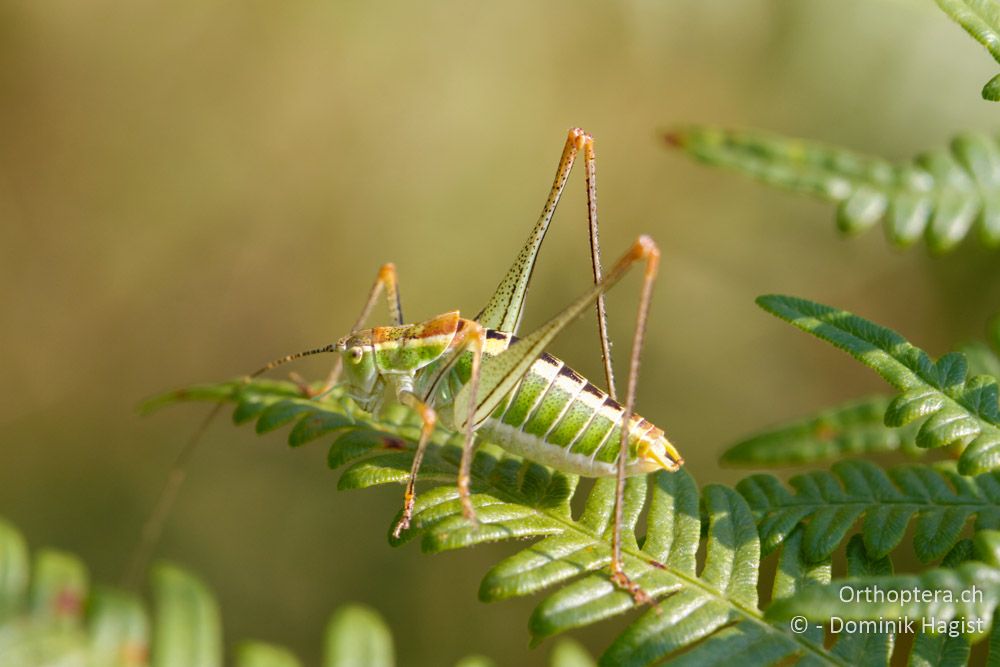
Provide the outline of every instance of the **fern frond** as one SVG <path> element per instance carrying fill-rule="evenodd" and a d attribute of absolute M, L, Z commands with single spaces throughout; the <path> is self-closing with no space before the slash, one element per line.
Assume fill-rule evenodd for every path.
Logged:
<path fill-rule="evenodd" d="M 916 444 L 917 424 L 913 423 L 899 427 L 886 426 L 884 416 L 893 401 L 891 397 L 871 396 L 826 409 L 806 418 L 783 424 L 736 443 L 722 454 L 721 463 L 735 466 L 766 467 L 792 466 L 829 460 L 899 451 L 916 458 L 927 451 Z M 985 374 L 1000 378 L 1000 358 L 986 345 L 978 342 L 963 345 L 960 351 L 967 356 L 969 375 Z"/>
<path fill-rule="evenodd" d="M 800 623 L 807 618 L 813 622 L 798 627 L 803 635 L 822 641 L 825 628 L 838 640 L 831 651 L 851 664 L 863 665 L 907 664 L 916 667 L 957 667 L 966 664 L 970 653 L 969 642 L 964 634 L 948 635 L 922 632 L 920 627 L 913 627 L 914 641 L 906 656 L 906 645 L 896 645 L 893 633 L 880 630 L 876 624 L 860 632 L 832 632 L 832 616 L 819 613 L 807 615 L 787 612 L 788 607 L 797 608 L 798 601 L 811 595 L 811 589 L 842 591 L 845 584 L 855 590 L 862 588 L 850 582 L 868 581 L 873 577 L 884 577 L 892 574 L 892 564 L 888 557 L 877 558 L 869 555 L 861 535 L 854 535 L 846 546 L 847 578 L 831 581 L 831 561 L 829 557 L 817 563 L 808 563 L 802 554 L 804 530 L 800 525 L 789 536 L 782 547 L 772 604 L 767 613 L 768 618 L 786 620 L 798 616 Z M 942 568 L 953 568 L 972 557 L 972 540 L 965 539 L 957 543 L 942 561 Z M 854 620 L 896 620 L 900 614 L 889 616 L 862 609 Z M 793 581 L 795 585 L 778 587 L 780 581 Z M 998 653 L 991 648 L 991 658 Z"/>
<path fill-rule="evenodd" d="M 721 458 L 723 464 L 739 466 L 764 467 L 789 466 L 860 455 L 868 455 L 896 451 L 901 451 L 910 456 L 919 456 L 926 452 L 915 444 L 916 427 L 889 428 L 884 423 L 884 415 L 893 399 L 883 396 L 871 396 L 825 410 L 807 418 L 784 424 L 739 442 L 724 452 Z"/>
<path fill-rule="evenodd" d="M 838 203 L 837 225 L 845 233 L 858 233 L 883 220 L 889 240 L 900 246 L 910 245 L 924 235 L 931 250 L 944 252 L 955 247 L 976 223 L 983 243 L 990 248 L 1000 245 L 1000 151 L 996 139 L 977 134 L 964 134 L 953 140 L 950 149 L 925 152 L 910 163 L 895 165 L 883 159 L 817 143 L 759 132 L 702 127 L 687 127 L 668 133 L 668 143 L 707 164 L 734 169 L 771 185 Z"/>
<path fill-rule="evenodd" d="M 996 60 L 1000 63 L 1000 7 L 995 0 L 936 0 L 938 6 L 963 28 L 970 35 L 984 46 Z M 982 90 L 982 97 L 987 100 L 996 101 L 1000 100 L 1000 74 L 986 83 Z"/>
<path fill-rule="evenodd" d="M 162 565 L 154 569 L 153 578 L 156 622 L 151 628 L 144 606 L 137 597 L 121 591 L 91 587 L 85 566 L 73 555 L 51 550 L 40 550 L 30 568 L 25 541 L 13 526 L 0 519 L 0 607 L 5 611 L 0 623 L 0 664 L 4 667 L 25 667 L 54 664 L 88 664 L 112 667 L 141 667 L 150 664 L 160 667 L 213 667 L 221 664 L 220 628 L 214 601 L 201 584 L 188 574 L 174 567 Z M 256 652 L 254 666 L 278 665 L 259 661 L 260 651 Z M 150 655 L 151 633 L 153 651 Z"/>
<path fill-rule="evenodd" d="M 89 590 L 86 567 L 73 555 L 46 549 L 38 553 L 32 577 L 24 538 L 12 525 L 0 519 L 0 608 L 7 611 L 0 618 L 0 667 L 49 667 L 53 665 L 90 665 L 97 667 L 219 667 L 222 663 L 220 618 L 214 599 L 201 582 L 175 566 L 160 564 L 152 575 L 156 611 L 151 653 L 149 622 L 143 604 L 133 595 L 111 589 Z M 396 663 L 392 636 L 382 617 L 363 605 L 348 604 L 335 611 L 326 628 L 323 667 L 393 667 Z M 235 667 L 300 667 L 302 663 L 286 648 L 260 642 L 245 642 L 236 647 Z M 594 661 L 582 646 L 569 639 L 559 639 L 550 655 L 550 667 L 594 667 Z M 487 658 L 476 656 L 461 660 L 459 665 L 496 665 Z"/>
<path fill-rule="evenodd" d="M 223 665 L 221 624 L 217 604 L 208 589 L 188 572 L 166 563 L 155 567 L 152 574 L 155 613 L 152 625 L 143 604 L 136 596 L 115 589 L 91 588 L 85 565 L 73 555 L 51 550 L 39 551 L 31 568 L 24 538 L 10 523 L 0 521 L 0 667 L 48 667 L 54 665 L 91 665 L 99 667 L 215 667 Z M 359 605 L 346 605 L 335 612 L 326 629 L 324 667 L 394 667 L 395 661 L 392 638 L 383 620 L 376 612 Z M 285 648 L 259 642 L 246 642 L 237 648 L 234 664 L 238 667 L 301 667 L 299 660 Z M 589 658 L 580 646 L 558 644 L 551 659 L 553 667 L 587 667 Z"/>
<path fill-rule="evenodd" d="M 630 478 L 626 488 L 624 550 L 626 572 L 659 602 L 657 608 L 644 610 L 604 653 L 601 665 L 648 665 L 668 658 L 711 665 L 748 652 L 762 661 L 798 657 L 808 664 L 845 664 L 817 643 L 765 622 L 758 606 L 759 539 L 751 511 L 741 496 L 730 488 L 709 485 L 700 494 L 691 476 L 684 472 Z M 614 502 L 614 479 L 597 480 L 580 516 L 574 516 L 571 505 L 578 479 L 516 457 L 489 443 L 480 444 L 472 465 L 472 498 L 479 524 L 473 527 L 463 516 L 455 484 L 460 456 L 460 436 L 438 433 L 427 450 L 411 529 L 392 544 L 418 539 L 424 551 L 435 552 L 518 538 L 534 537 L 542 539 L 498 563 L 484 576 L 479 598 L 490 601 L 532 594 L 561 585 L 538 604 L 529 624 L 534 643 L 566 630 L 582 627 L 634 609 L 634 599 L 609 581 L 611 525 Z M 406 481 L 419 428 L 407 411 L 375 420 L 344 403 L 338 391 L 320 401 L 287 397 L 293 385 L 227 383 L 214 388 L 201 388 L 197 395 L 222 395 L 236 403 L 234 414 L 241 420 L 257 417 L 257 430 L 268 430 L 279 422 L 291 426 L 290 442 L 297 445 L 326 433 L 332 436 L 329 458 L 332 467 L 346 466 L 337 486 L 345 490 Z M 705 567 L 698 573 L 695 557 L 702 542 L 702 514 L 706 517 Z M 650 496 L 643 538 L 635 531 Z M 304 425 L 337 423 L 333 432 Z M 182 400 L 193 397 L 189 391 L 173 397 Z"/>
<path fill-rule="evenodd" d="M 891 426 L 902 426 L 924 417 L 916 436 L 916 445 L 927 448 L 953 445 L 964 447 L 958 465 L 959 472 L 966 475 L 977 474 L 1000 467 L 1000 405 L 996 378 L 984 374 L 967 378 L 968 363 L 962 353 L 948 353 L 933 363 L 928 355 L 895 332 L 847 312 L 795 297 L 769 295 L 758 298 L 757 302 L 762 308 L 799 328 L 844 350 L 874 370 L 902 393 L 892 401 L 886 412 L 885 423 Z"/>
<path fill-rule="evenodd" d="M 942 664 L 931 660 L 963 658 L 967 653 L 962 641 L 946 641 L 960 638 L 948 636 L 950 622 L 958 623 L 955 634 L 975 642 L 985 637 L 991 626 L 1000 597 L 1000 532 L 984 531 L 977 534 L 974 541 L 977 560 L 963 560 L 964 554 L 951 559 L 947 566 L 912 575 L 893 575 L 889 566 L 883 571 L 860 574 L 849 570 L 849 578 L 802 589 L 791 596 L 775 601 L 768 609 L 767 618 L 778 621 L 800 616 L 824 624 L 834 617 L 857 621 L 904 618 L 915 619 L 915 629 L 922 631 L 926 637 L 915 642 L 914 652 L 918 660 L 930 664 Z M 864 554 L 864 547 L 854 539 L 855 551 Z M 932 629 L 938 637 L 929 634 Z"/>
<path fill-rule="evenodd" d="M 802 553 L 804 534 L 803 526 L 797 526 L 782 545 L 772 598 L 775 602 L 769 608 L 767 617 L 786 620 L 802 614 L 788 614 L 782 610 L 791 601 L 808 596 L 811 589 L 839 590 L 846 582 L 862 578 L 892 575 L 892 565 L 888 557 L 875 558 L 868 553 L 860 535 L 853 536 L 846 546 L 847 576 L 855 579 L 840 579 L 831 581 L 831 561 L 829 557 L 815 563 L 809 562 Z M 897 645 L 893 633 L 880 631 L 875 627 L 862 632 L 831 633 L 836 642 L 830 652 L 852 665 L 874 665 L 901 664 L 908 657 L 907 664 L 916 667 L 956 667 L 966 664 L 969 654 L 969 643 L 963 635 L 953 637 L 917 632 L 907 657 L 905 644 Z M 797 626 L 803 636 L 818 641 L 823 641 L 825 629 L 829 629 L 830 617 L 818 614 L 807 617 L 813 622 Z M 962 540 L 942 561 L 942 567 L 953 567 L 971 556 L 971 540 Z M 876 615 L 870 620 L 881 620 Z M 801 623 L 805 618 L 799 618 L 796 623 Z"/>
<path fill-rule="evenodd" d="M 806 522 L 803 544 L 803 555 L 810 563 L 828 559 L 857 521 L 863 519 L 863 536 L 867 552 L 877 559 L 886 556 L 900 544 L 911 522 L 915 522 L 913 544 L 917 555 L 923 563 L 942 557 L 956 544 L 969 518 L 975 518 L 975 530 L 1000 528 L 1000 472 L 990 472 L 971 478 L 960 476 L 948 466 L 905 465 L 884 470 L 867 461 L 847 461 L 834 464 L 831 471 L 813 471 L 790 479 L 791 493 L 774 476 L 763 474 L 754 475 L 739 482 L 737 488 L 749 504 L 759 525 L 762 548 L 765 554 L 777 548 L 798 525 Z"/>

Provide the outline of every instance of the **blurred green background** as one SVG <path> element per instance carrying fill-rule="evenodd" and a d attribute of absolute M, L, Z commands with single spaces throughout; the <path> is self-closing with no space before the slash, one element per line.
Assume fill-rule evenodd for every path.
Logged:
<path fill-rule="evenodd" d="M 763 314 L 752 303 L 761 292 L 787 292 L 848 308 L 897 329 L 936 355 L 981 332 L 998 303 L 997 257 L 972 243 L 944 258 L 890 248 L 877 231 L 848 242 L 835 237 L 832 208 L 701 167 L 664 148 L 656 131 L 683 121 L 766 128 L 902 159 L 945 142 L 960 129 L 995 130 L 998 107 L 979 99 L 978 89 L 996 70 L 988 56 L 929 2 L 838 0 L 435 3 L 200 1 L 150 2 L 7 0 L 0 4 L 0 276 L 3 387 L 0 513 L 21 525 L 32 544 L 72 549 L 91 563 L 96 580 L 117 581 L 172 460 L 206 409 L 192 405 L 140 420 L 134 410 L 140 399 L 174 386 L 238 376 L 280 355 L 345 335 L 381 262 L 397 262 L 408 320 L 457 308 L 472 316 L 486 300 L 524 239 L 544 199 L 567 128 L 581 125 L 597 138 L 600 210 L 608 262 L 642 231 L 658 239 L 664 254 L 641 383 L 639 410 L 668 431 L 699 482 L 733 481 L 744 473 L 718 469 L 720 449 L 757 428 L 883 387 L 869 370 Z M 159 552 L 201 574 L 221 599 L 227 639 L 255 638 L 288 644 L 309 662 L 319 654 L 322 627 L 333 607 L 354 599 L 379 608 L 395 631 L 402 665 L 443 665 L 473 651 L 507 664 L 542 664 L 543 653 L 527 648 L 530 599 L 485 606 L 475 600 L 480 575 L 519 544 L 427 557 L 413 544 L 395 551 L 384 542 L 401 490 L 338 493 L 321 445 L 289 452 L 280 433 L 262 438 L 219 421 L 198 451 Z M 525 325 L 541 324 L 589 281 L 582 175 L 573 179 L 536 271 Z M 553 350 L 584 373 L 600 378 L 599 351 L 592 321 L 579 322 Z M 638 287 L 633 277 L 610 295 L 611 328 L 624 362 Z M 596 654 L 620 625 L 608 622 L 579 636 Z M 320 376 L 328 359 L 298 368 Z"/>

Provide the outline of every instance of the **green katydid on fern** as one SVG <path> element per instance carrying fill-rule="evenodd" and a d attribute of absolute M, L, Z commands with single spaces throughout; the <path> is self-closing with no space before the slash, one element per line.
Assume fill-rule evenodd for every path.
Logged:
<path fill-rule="evenodd" d="M 12 525 L 0 519 L 0 667 L 83 665 L 98 667 L 220 667 L 225 661 L 219 608 L 206 586 L 185 570 L 161 562 L 152 571 L 153 609 L 152 622 L 140 597 L 120 590 L 91 586 L 85 565 L 71 554 L 53 550 L 38 550 L 32 563 L 23 537 Z M 338 609 L 326 625 L 322 665 L 326 667 L 394 667 L 396 652 L 389 629 L 377 612 L 361 605 L 349 604 Z M 240 667 L 300 667 L 303 663 L 284 647 L 250 640 L 236 645 L 230 664 Z M 552 651 L 549 667 L 593 667 L 594 662 L 581 646 L 570 640 L 562 640 Z M 490 664 L 468 658 L 457 663 L 465 666 Z"/>
<path fill-rule="evenodd" d="M 625 567 L 631 577 L 659 602 L 656 607 L 645 609 L 602 655 L 601 665 L 648 665 L 683 652 L 683 659 L 706 665 L 753 644 L 769 656 L 795 656 L 814 664 L 844 664 L 821 645 L 766 622 L 758 605 L 759 538 L 750 508 L 737 492 L 716 484 L 699 491 L 692 478 L 684 471 L 629 479 L 625 501 Z M 418 496 L 412 530 L 389 542 L 400 545 L 419 534 L 424 551 L 437 552 L 510 539 L 536 537 L 541 540 L 497 564 L 485 576 L 478 595 L 486 602 L 527 595 L 566 584 L 540 601 L 529 623 L 533 642 L 635 609 L 633 596 L 615 586 L 604 571 L 611 557 L 611 522 L 614 504 L 614 479 L 598 480 L 589 494 L 583 513 L 574 517 L 570 504 L 579 479 L 516 457 L 487 442 L 480 446 L 472 465 L 473 502 L 477 512 L 478 527 L 465 520 L 454 483 L 462 451 L 454 439 L 439 434 L 428 447 L 421 478 L 429 487 Z M 298 398 L 299 388 L 288 382 L 237 382 L 191 388 L 153 402 L 152 408 L 177 399 L 234 400 L 236 421 L 256 420 L 257 431 L 266 432 L 295 421 L 288 440 L 295 447 L 333 432 L 329 460 L 332 467 L 347 466 L 337 486 L 345 490 L 406 481 L 419 428 L 405 411 L 386 414 L 378 423 L 343 401 L 338 392 L 321 401 Z M 706 562 L 699 573 L 696 556 L 702 541 L 702 510 L 706 517 Z M 645 508 L 646 536 L 640 541 L 635 528 Z"/>
<path fill-rule="evenodd" d="M 456 438 L 438 434 L 428 450 L 422 480 L 431 487 L 418 496 L 412 531 L 389 542 L 397 545 L 419 536 L 424 551 L 437 552 L 518 538 L 539 538 L 537 542 L 498 563 L 486 575 L 478 592 L 484 602 L 532 594 L 559 586 L 540 601 L 528 624 L 534 642 L 632 610 L 639 613 L 600 658 L 603 665 L 650 665 L 666 660 L 694 664 L 721 664 L 739 653 L 762 665 L 787 660 L 804 664 L 885 664 L 893 654 L 893 632 L 875 636 L 842 632 L 830 648 L 821 631 L 794 632 L 788 623 L 771 623 L 816 585 L 832 585 L 831 564 L 838 547 L 847 541 L 848 575 L 855 577 L 885 577 L 892 573 L 888 555 L 900 546 L 908 525 L 915 521 L 914 548 L 925 562 L 969 549 L 960 538 L 970 518 L 980 541 L 991 540 L 1000 523 L 1000 463 L 993 456 L 998 417 L 997 380 L 984 375 L 968 378 L 965 357 L 955 352 L 935 362 L 896 333 L 849 313 L 796 298 L 761 297 L 760 305 L 795 325 L 839 346 L 872 367 L 904 393 L 880 404 L 888 424 L 910 429 L 913 447 L 965 447 L 957 464 L 919 464 L 884 470 L 865 462 L 840 462 L 831 473 L 815 472 L 792 479 L 793 494 L 771 476 L 752 476 L 733 489 L 712 484 L 699 491 L 687 471 L 631 478 L 627 484 L 625 563 L 629 575 L 658 602 L 654 608 L 638 609 L 630 594 L 615 587 L 604 570 L 611 557 L 609 527 L 614 505 L 613 480 L 597 480 L 579 516 L 570 509 L 578 479 L 512 455 L 484 442 L 472 465 L 473 501 L 480 524 L 465 520 L 454 482 L 461 454 Z M 233 401 L 235 422 L 255 421 L 260 434 L 291 424 L 289 443 L 296 447 L 324 437 L 332 439 L 328 459 L 332 468 L 345 467 L 338 488 L 353 489 L 407 481 L 418 425 L 406 410 L 390 411 L 375 421 L 336 391 L 321 400 L 301 398 L 301 386 L 276 381 L 234 382 L 188 388 L 150 401 L 149 410 L 182 400 Z M 967 654 L 969 644 L 986 630 L 958 637 L 918 636 L 911 657 L 916 664 L 938 650 Z M 780 549 L 779 568 L 771 585 L 774 611 L 758 599 L 761 556 Z M 878 605 L 855 604 L 850 618 L 875 618 L 885 610 Z M 944 623 L 955 621 L 964 609 L 956 607 L 933 616 Z M 989 572 L 993 562 L 985 555 L 982 563 L 955 572 Z M 862 533 L 847 540 L 852 526 L 863 516 Z M 991 611 L 985 607 L 976 611 L 988 626 Z M 696 555 L 702 547 L 706 556 L 700 568 Z M 939 581 L 929 573 L 926 585 Z M 907 426 L 924 417 L 921 427 Z"/>
<path fill-rule="evenodd" d="M 460 470 L 461 438 L 437 432 L 427 450 L 410 531 L 388 539 L 393 546 L 419 539 L 423 551 L 437 552 L 514 539 L 536 540 L 488 570 L 478 592 L 483 602 L 537 594 L 542 596 L 528 624 L 533 642 L 630 612 L 629 624 L 599 658 L 602 665 L 723 664 L 738 658 L 747 664 L 885 665 L 892 661 L 917 665 L 966 664 L 972 644 L 989 635 L 993 660 L 1000 654 L 1000 631 L 991 628 L 1000 593 L 1000 411 L 997 357 L 981 344 L 934 360 L 900 335 L 847 312 L 794 297 L 766 296 L 758 301 L 765 310 L 841 348 L 876 371 L 901 393 L 862 399 L 751 438 L 728 451 L 723 462 L 765 467 L 888 452 L 947 454 L 958 461 L 923 461 L 886 469 L 866 461 L 839 461 L 830 470 L 801 473 L 786 484 L 771 475 L 751 475 L 733 489 L 716 484 L 699 489 L 686 470 L 628 479 L 624 501 L 623 562 L 627 575 L 656 601 L 648 608 L 614 584 L 605 570 L 612 559 L 613 480 L 598 480 L 588 492 L 582 512 L 572 511 L 579 478 L 521 458 L 483 441 L 471 466 L 471 504 L 479 523 L 469 522 L 453 482 Z M 906 246 L 923 236 L 933 251 L 949 251 L 975 231 L 985 246 L 1000 246 L 1000 144 L 983 134 L 962 134 L 950 146 L 901 165 L 839 149 L 760 133 L 691 128 L 669 134 L 669 141 L 708 163 L 731 167 L 775 185 L 838 202 L 838 226 L 855 233 L 883 221 L 891 241 Z M 358 409 L 340 388 L 311 399 L 300 384 L 241 380 L 190 388 L 149 402 L 148 409 L 188 399 L 233 403 L 236 423 L 255 422 L 259 434 L 287 426 L 292 447 L 328 439 L 330 468 L 344 468 L 338 487 L 350 489 L 408 483 L 421 424 L 406 409 L 390 409 L 375 418 Z M 998 14 L 992 2 L 939 0 L 940 5 L 993 51 Z M 911 575 L 895 575 L 891 557 L 910 544 L 921 561 L 936 566 Z M 900 600 L 906 589 L 950 596 L 947 605 Z M 895 599 L 842 598 L 845 589 L 895 591 Z M 916 626 L 870 624 L 887 617 L 911 619 Z M 777 560 L 774 578 L 763 575 L 762 558 Z M 847 578 L 834 578 L 834 562 L 845 559 Z M 982 596 L 969 602 L 960 597 L 975 586 Z M 984 94 L 999 98 L 1000 84 L 990 83 Z M 871 631 L 843 630 L 846 623 Z M 462 664 L 490 664 L 477 657 Z"/>
<path fill-rule="evenodd" d="M 622 554 L 625 572 L 655 603 L 646 606 L 611 580 L 616 480 L 605 477 L 586 487 L 577 477 L 509 453 L 483 438 L 471 463 L 471 505 L 464 508 L 455 482 L 461 468 L 463 437 L 438 430 L 430 441 L 419 477 L 422 485 L 408 530 L 392 536 L 403 516 L 385 517 L 390 545 L 413 543 L 432 553 L 517 539 L 532 540 L 488 569 L 477 592 L 484 603 L 538 595 L 528 626 L 532 644 L 622 615 L 629 621 L 600 657 L 600 665 L 723 665 L 737 660 L 746 665 L 947 665 L 968 663 L 974 644 L 988 637 L 990 658 L 1000 665 L 1000 627 L 993 627 L 1000 594 L 1000 361 L 985 345 L 975 344 L 935 360 L 898 334 L 848 312 L 799 298 L 771 295 L 758 300 L 763 309 L 844 350 L 879 373 L 899 394 L 863 398 L 753 436 L 727 451 L 722 462 L 759 468 L 836 460 L 829 470 L 812 470 L 786 480 L 754 473 L 732 487 L 714 484 L 699 488 L 687 469 L 630 478 L 625 486 Z M 837 224 L 846 232 L 860 232 L 882 222 L 892 242 L 908 246 L 923 237 L 933 251 L 949 251 L 973 234 L 987 247 L 1000 246 L 1000 145 L 995 137 L 965 132 L 948 147 L 900 164 L 828 146 L 761 133 L 694 127 L 671 132 L 669 142 L 706 162 L 739 170 L 768 183 L 838 203 Z M 42 550 L 31 568 L 24 541 L 12 527 L 0 521 L 0 666 L 72 662 L 101 665 L 214 666 L 225 660 L 218 608 L 205 586 L 179 568 L 162 564 L 153 573 L 153 615 L 134 594 L 91 588 L 84 565 L 68 554 Z M 407 483 L 415 475 L 413 463 L 422 425 L 412 410 L 395 405 L 374 417 L 358 408 L 341 387 L 243 379 L 188 388 L 148 402 L 148 411 L 185 400 L 231 403 L 236 424 L 254 423 L 258 434 L 286 428 L 292 448 L 325 441 L 330 468 L 342 470 L 337 487 L 346 490 Z M 372 610 L 350 606 L 336 613 L 325 636 L 325 665 L 388 667 L 396 662 L 389 630 Z M 1000 59 L 1000 7 L 995 0 L 937 0 L 938 5 Z M 233 654 L 239 667 L 293 667 L 301 662 L 283 647 L 247 642 Z M 553 667 L 581 667 L 594 663 L 578 645 L 562 639 L 550 655 Z M 920 460 L 893 467 L 843 457 L 898 452 Z M 916 573 L 895 573 L 894 563 L 911 549 L 925 566 Z M 1000 75 L 984 87 L 983 97 L 1000 100 Z M 460 667 L 486 667 L 490 659 L 471 655 Z M 397 304 L 394 277 L 382 285 Z M 502 318 L 517 323 L 520 306 Z"/>

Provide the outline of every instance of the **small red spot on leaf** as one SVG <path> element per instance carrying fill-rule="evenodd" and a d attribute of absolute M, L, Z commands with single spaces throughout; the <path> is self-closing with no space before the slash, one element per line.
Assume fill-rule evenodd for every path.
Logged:
<path fill-rule="evenodd" d="M 56 597 L 53 604 L 57 615 L 66 616 L 74 616 L 80 613 L 82 605 L 82 598 L 77 591 L 67 588 L 60 591 Z"/>
<path fill-rule="evenodd" d="M 823 441 L 828 441 L 833 439 L 837 435 L 837 431 L 829 423 L 823 422 L 818 422 L 814 429 L 814 435 L 819 439 Z"/>
<path fill-rule="evenodd" d="M 404 440 L 389 436 L 382 437 L 383 449 L 394 450 L 403 450 L 406 448 Z"/>

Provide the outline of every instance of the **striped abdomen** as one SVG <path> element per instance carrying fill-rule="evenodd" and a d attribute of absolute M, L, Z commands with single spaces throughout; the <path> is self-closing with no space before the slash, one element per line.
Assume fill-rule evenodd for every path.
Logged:
<path fill-rule="evenodd" d="M 615 474 L 620 447 L 623 406 L 555 357 L 543 353 L 509 395 L 477 431 L 480 435 L 514 453 L 563 471 L 588 476 L 609 476 Z M 663 468 L 675 470 L 683 461 L 660 429 L 638 415 L 633 415 L 630 422 L 626 470 L 628 474 L 640 474 Z M 507 348 L 513 337 L 505 332 L 487 330 L 487 354 L 495 356 Z"/>

